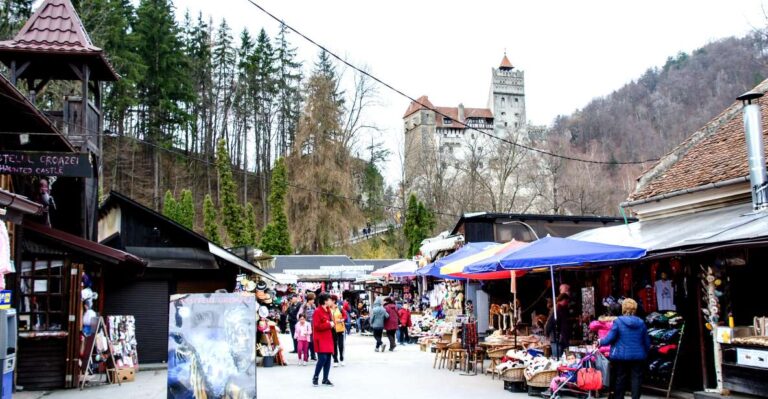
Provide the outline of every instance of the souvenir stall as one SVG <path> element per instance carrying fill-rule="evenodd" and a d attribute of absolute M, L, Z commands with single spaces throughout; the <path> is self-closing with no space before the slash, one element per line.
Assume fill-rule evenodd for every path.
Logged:
<path fill-rule="evenodd" d="M 276 288 L 291 290 L 290 285 L 283 286 L 275 282 L 257 281 L 258 276 L 249 277 L 245 274 L 237 275 L 237 280 L 234 292 L 252 293 L 256 299 L 256 310 L 257 325 L 256 340 L 257 364 L 263 367 L 271 367 L 275 365 L 287 365 L 284 353 L 284 349 L 281 344 L 279 336 L 280 330 L 278 326 L 282 314 Z"/>

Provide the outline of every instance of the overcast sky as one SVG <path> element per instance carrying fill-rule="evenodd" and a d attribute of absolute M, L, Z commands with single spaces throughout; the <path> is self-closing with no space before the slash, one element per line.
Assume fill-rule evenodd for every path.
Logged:
<path fill-rule="evenodd" d="M 367 66 L 373 74 L 413 97 L 427 94 L 434 105 L 445 106 L 486 107 L 491 68 L 499 64 L 505 49 L 514 66 L 525 71 L 527 116 L 532 123 L 549 125 L 557 114 L 567 114 L 587 104 L 591 98 L 605 95 L 638 77 L 649 67 L 662 65 L 667 57 L 681 51 L 689 52 L 711 41 L 734 35 L 741 36 L 765 24 L 761 0 L 633 1 L 521 1 L 485 0 L 465 1 L 389 0 L 385 1 L 357 0 L 255 0 L 261 5 L 303 33 L 358 65 Z M 195 15 L 199 10 L 218 21 L 225 17 L 237 34 L 245 27 L 255 33 L 263 27 L 274 37 L 278 25 L 245 0 L 174 0 L 179 12 L 189 9 Z M 380 107 L 371 111 L 369 118 L 384 130 L 380 139 L 394 152 L 384 172 L 389 184 L 399 180 L 399 148 L 402 141 L 402 116 L 408 105 L 408 100 L 382 87 L 380 91 Z M 299 50 L 299 57 L 310 69 L 319 50 L 294 34 L 290 39 Z"/>

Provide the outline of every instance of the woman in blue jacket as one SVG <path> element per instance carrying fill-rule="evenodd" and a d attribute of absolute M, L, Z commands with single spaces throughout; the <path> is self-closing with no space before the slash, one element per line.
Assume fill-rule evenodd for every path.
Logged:
<path fill-rule="evenodd" d="M 597 342 L 599 346 L 611 345 L 610 354 L 610 359 L 617 374 L 616 387 L 614 398 L 623 398 L 627 388 L 627 379 L 630 375 L 632 399 L 639 399 L 643 373 L 650 345 L 650 341 L 644 321 L 635 315 L 637 308 L 637 302 L 632 299 L 625 299 L 622 304 L 622 316 L 618 317 L 614 322 L 608 334 L 602 339 Z"/>

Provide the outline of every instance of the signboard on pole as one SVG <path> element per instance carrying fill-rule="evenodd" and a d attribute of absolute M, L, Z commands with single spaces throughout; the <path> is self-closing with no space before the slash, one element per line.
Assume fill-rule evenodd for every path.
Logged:
<path fill-rule="evenodd" d="M 89 154 L 83 153 L 34 152 L 30 151 L 0 151 L 0 174 L 31 175 L 57 176 L 70 177 L 93 177 L 93 169 L 90 161 Z"/>
<path fill-rule="evenodd" d="M 257 307 L 254 295 L 246 293 L 222 294 L 184 294 L 172 296 L 170 301 L 169 324 L 167 399 L 195 398 L 220 399 L 229 398 L 256 398 L 256 321 Z"/>

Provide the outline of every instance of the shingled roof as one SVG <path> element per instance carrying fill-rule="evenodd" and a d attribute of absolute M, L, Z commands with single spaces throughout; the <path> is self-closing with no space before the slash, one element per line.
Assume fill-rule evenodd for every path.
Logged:
<path fill-rule="evenodd" d="M 87 57 L 89 66 L 93 71 L 94 79 L 101 80 L 117 80 L 119 76 L 106 58 L 102 49 L 94 46 L 71 2 L 67 0 L 45 0 L 33 14 L 12 40 L 0 41 L 0 60 L 8 66 L 12 60 L 24 62 L 29 61 L 38 64 L 54 59 L 59 59 L 64 62 L 63 57 Z M 33 64 L 33 69 L 29 71 L 40 70 L 39 66 Z M 67 72 L 71 69 L 64 63 Z M 62 66 L 57 64 L 57 69 Z"/>
<path fill-rule="evenodd" d="M 503 69 L 512 69 L 514 68 L 512 64 L 506 54 L 506 52 L 500 64 L 500 68 Z"/>
<path fill-rule="evenodd" d="M 639 178 L 636 189 L 629 197 L 630 201 L 644 200 L 662 195 L 746 176 L 749 174 L 745 137 L 742 116 L 742 106 L 740 102 L 735 102 L 689 137 L 649 169 Z M 768 98 L 760 101 L 762 117 L 764 140 L 768 149 Z M 762 93 L 768 92 L 768 79 L 752 89 Z"/>
<path fill-rule="evenodd" d="M 431 108 L 434 108 L 434 105 L 429 101 L 428 96 L 424 95 L 420 97 L 415 101 L 410 103 L 403 117 L 404 118 L 409 116 L 418 111 Z"/>

